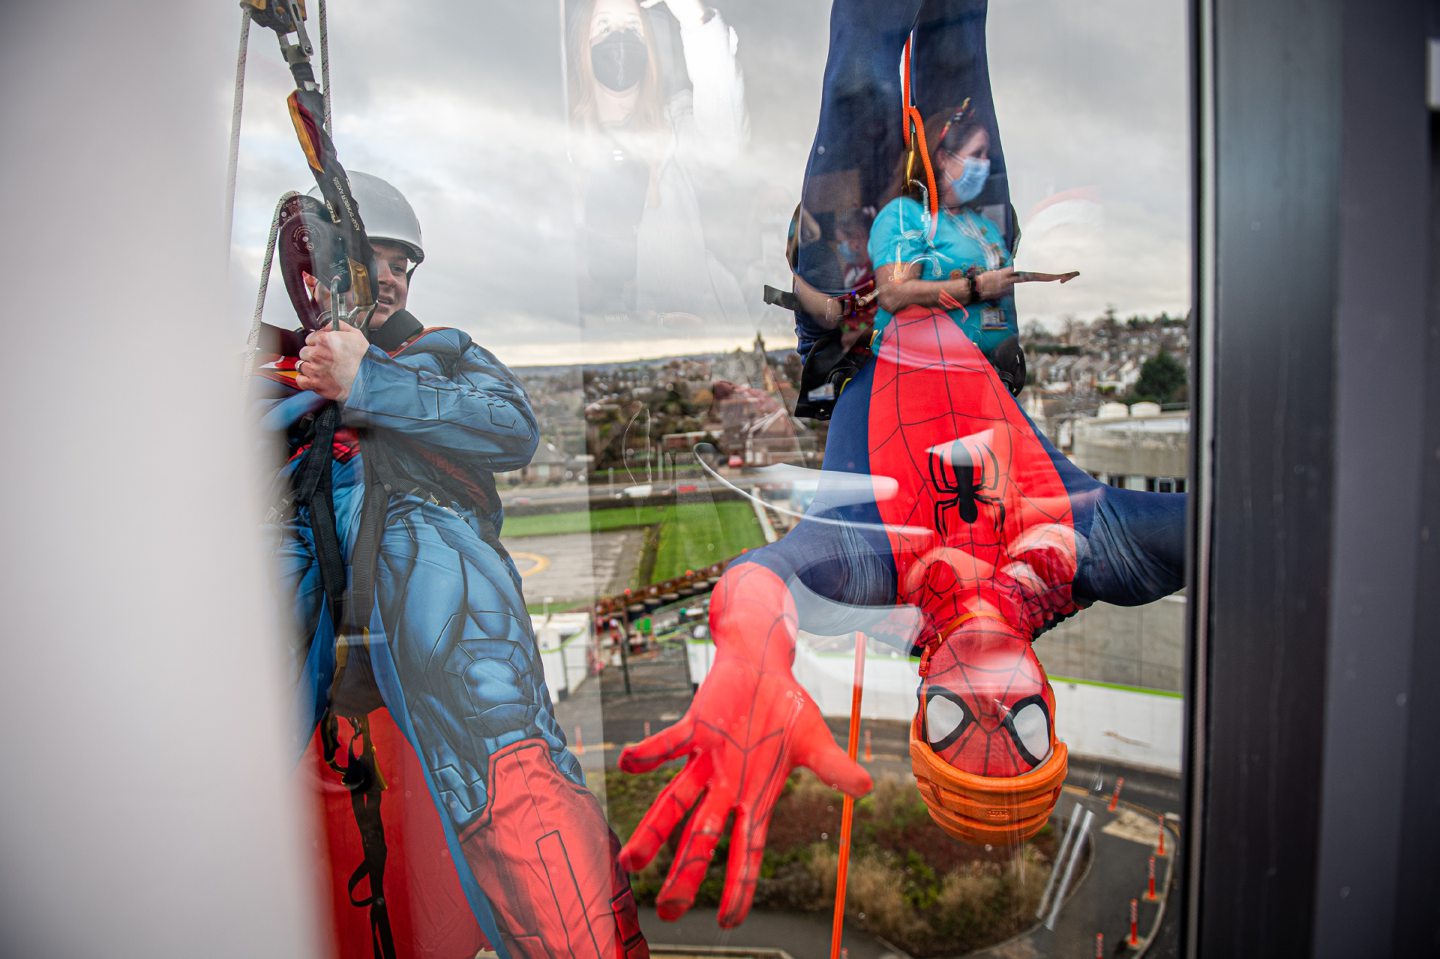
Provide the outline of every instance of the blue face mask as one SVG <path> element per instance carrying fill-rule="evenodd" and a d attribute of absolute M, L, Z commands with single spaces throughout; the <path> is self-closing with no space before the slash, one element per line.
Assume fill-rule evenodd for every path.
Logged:
<path fill-rule="evenodd" d="M 964 159 L 962 175 L 949 181 L 949 188 L 955 201 L 962 205 L 974 200 L 982 191 L 988 178 L 991 162 L 985 158 L 969 157 Z"/>
<path fill-rule="evenodd" d="M 847 263 L 854 263 L 857 259 L 854 248 L 848 241 L 841 241 L 837 247 L 837 253 L 842 260 Z"/>

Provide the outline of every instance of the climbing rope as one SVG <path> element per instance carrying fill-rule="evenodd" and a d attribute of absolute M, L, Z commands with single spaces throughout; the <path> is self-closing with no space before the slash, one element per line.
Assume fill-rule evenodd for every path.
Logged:
<path fill-rule="evenodd" d="M 836 894 L 832 923 L 832 938 L 830 959 L 840 959 L 843 934 L 844 914 L 855 800 L 847 794 L 844 798 L 842 806 L 842 818 L 837 869 Z M 856 632 L 855 637 L 855 652 L 850 723 L 848 733 L 847 754 L 852 764 L 857 760 L 866 640 L 865 634 Z"/>
<path fill-rule="evenodd" d="M 278 201 L 273 215 L 261 268 L 261 275 L 252 322 L 246 342 L 248 354 L 253 355 L 257 348 L 264 307 L 280 223 L 280 216 L 284 205 L 290 200 L 301 195 L 294 191 L 287 191 Z"/>
<path fill-rule="evenodd" d="M 242 8 L 242 20 L 236 66 L 231 119 L 229 153 L 227 169 L 227 193 L 224 237 L 225 237 L 227 262 L 233 233 L 233 222 L 237 177 L 241 122 L 243 110 L 244 81 L 247 63 L 249 30 L 251 22 L 251 15 L 248 9 Z"/>
<path fill-rule="evenodd" d="M 318 19 L 322 94 L 324 106 L 323 115 L 323 127 L 327 135 L 333 135 L 331 87 L 329 68 L 328 41 L 328 24 L 326 0 L 318 0 Z"/>
<path fill-rule="evenodd" d="M 224 234 L 228 261 L 233 234 L 234 212 L 237 192 L 238 164 L 244 101 L 244 87 L 248 63 L 248 42 L 252 16 L 249 8 L 242 5 L 242 20 L 236 60 L 226 184 L 226 209 Z M 322 95 L 324 106 L 323 126 L 327 134 L 332 134 L 332 105 L 328 47 L 328 17 L 326 0 L 319 0 L 318 9 Z M 255 315 L 248 342 L 251 347 L 255 346 L 270 268 L 270 260 L 278 228 L 279 204 L 272 223 Z M 288 193 L 280 200 L 281 204 L 294 193 Z"/>

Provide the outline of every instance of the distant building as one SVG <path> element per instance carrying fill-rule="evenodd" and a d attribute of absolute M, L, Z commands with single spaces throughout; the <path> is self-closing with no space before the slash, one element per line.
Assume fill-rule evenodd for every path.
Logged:
<path fill-rule="evenodd" d="M 815 440 L 806 424 L 792 416 L 776 394 L 726 381 L 717 381 L 713 386 L 717 414 L 722 426 L 722 444 L 728 454 L 740 457 L 745 466 L 762 466 L 780 463 L 806 463 L 815 456 Z"/>
<path fill-rule="evenodd" d="M 575 477 L 578 461 L 591 459 L 589 457 L 571 457 L 560 451 L 553 443 L 546 442 L 541 444 L 529 463 L 520 470 L 505 474 L 510 483 L 539 484 L 555 484 Z"/>
<path fill-rule="evenodd" d="M 1154 403 L 1138 403 L 1128 408 L 1118 403 L 1106 403 L 1095 417 L 1074 419 L 1070 422 L 1071 460 L 1101 481 L 1121 488 L 1158 492 L 1185 492 L 1188 475 L 1189 411 L 1163 412 Z"/>

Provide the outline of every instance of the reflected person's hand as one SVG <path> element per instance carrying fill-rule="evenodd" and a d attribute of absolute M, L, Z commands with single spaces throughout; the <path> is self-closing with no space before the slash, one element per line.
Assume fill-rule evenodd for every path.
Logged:
<path fill-rule="evenodd" d="M 978 297 L 983 300 L 994 300 L 1002 298 L 1011 293 L 1016 281 L 1014 267 L 1006 267 L 999 270 L 981 272 L 976 277 Z"/>
<path fill-rule="evenodd" d="M 306 344 L 300 351 L 296 383 L 303 390 L 311 390 L 330 400 L 344 401 L 348 396 L 362 359 L 369 348 L 369 342 L 360 329 L 342 322 L 338 330 L 327 328 L 312 332 L 306 338 Z"/>

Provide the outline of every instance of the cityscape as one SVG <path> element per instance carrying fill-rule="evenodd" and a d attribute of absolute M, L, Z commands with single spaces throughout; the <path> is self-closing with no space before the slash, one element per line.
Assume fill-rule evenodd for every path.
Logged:
<path fill-rule="evenodd" d="M 802 361 L 791 349 L 774 347 L 757 335 L 751 349 L 579 366 L 534 366 L 515 369 L 533 400 L 544 434 L 540 450 L 529 467 L 505 477 L 514 487 L 575 482 L 649 482 L 695 465 L 695 447 L 711 449 L 718 465 L 753 468 L 785 462 L 817 466 L 823 452 L 826 424 L 793 417 Z M 1058 448 L 1099 478 L 1140 489 L 1183 492 L 1188 423 L 1186 382 L 1190 348 L 1186 317 L 1168 315 L 1119 317 L 1111 310 L 1089 322 L 1066 320 L 1057 331 L 1032 322 L 1023 332 L 1029 375 L 1021 400 L 1026 412 Z M 1106 432 L 1128 443 L 1144 433 L 1147 447 L 1163 446 L 1174 454 L 1133 470 L 1102 449 Z M 1116 419 L 1133 420 L 1119 429 Z"/>

